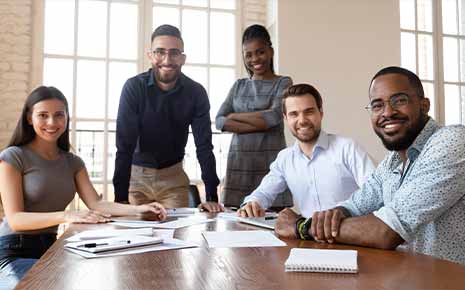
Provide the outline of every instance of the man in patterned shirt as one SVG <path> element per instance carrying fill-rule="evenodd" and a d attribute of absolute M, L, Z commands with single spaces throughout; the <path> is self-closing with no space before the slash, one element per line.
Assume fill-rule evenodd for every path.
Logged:
<path fill-rule="evenodd" d="M 373 129 L 390 152 L 359 191 L 354 192 L 349 199 L 333 209 L 314 213 L 312 218 L 300 222 L 290 211 L 280 215 L 276 229 L 277 234 L 286 237 L 303 237 L 331 243 L 336 242 L 385 249 L 394 249 L 403 243 L 409 250 L 465 264 L 465 126 L 459 125 L 442 127 L 428 116 L 430 104 L 424 94 L 420 79 L 413 73 L 400 67 L 387 67 L 378 72 L 371 81 L 369 92 L 370 102 L 366 109 L 370 112 Z"/>

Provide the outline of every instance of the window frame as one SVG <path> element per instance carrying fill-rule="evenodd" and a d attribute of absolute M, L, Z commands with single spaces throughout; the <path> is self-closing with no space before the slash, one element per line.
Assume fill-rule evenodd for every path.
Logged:
<path fill-rule="evenodd" d="M 103 123 L 103 166 L 101 178 L 92 180 L 94 185 L 103 185 L 103 199 L 108 200 L 108 187 L 112 185 L 112 179 L 108 178 L 109 144 L 109 135 L 113 132 L 110 128 L 110 124 L 116 123 L 116 119 L 110 118 L 108 105 L 109 99 L 109 66 L 111 61 L 117 61 L 128 62 L 127 59 L 112 58 L 109 54 L 110 46 L 110 18 L 111 3 L 130 3 L 138 6 L 137 35 L 138 40 L 137 57 L 136 61 L 128 61 L 136 64 L 137 74 L 146 71 L 150 66 L 150 62 L 146 56 L 146 52 L 151 48 L 150 38 L 153 30 L 152 25 L 152 6 L 180 7 L 180 29 L 182 33 L 182 9 L 187 9 L 207 11 L 207 42 L 207 62 L 202 64 L 196 63 L 189 63 L 189 54 L 185 65 L 207 68 L 207 92 L 210 93 L 210 68 L 233 68 L 235 80 L 243 74 L 241 49 L 235 49 L 235 63 L 231 65 L 210 64 L 210 15 L 212 11 L 226 12 L 234 15 L 235 27 L 234 44 L 240 48 L 240 39 L 242 24 L 242 0 L 236 0 L 236 8 L 232 10 L 226 9 L 210 8 L 210 0 L 207 1 L 207 7 L 185 6 L 181 4 L 166 4 L 156 3 L 152 0 L 140 0 L 136 3 L 130 0 L 93 0 L 107 3 L 106 52 L 104 57 L 89 57 L 79 56 L 77 52 L 78 38 L 79 0 L 74 0 L 74 47 L 72 55 L 48 54 L 44 52 L 45 23 L 45 4 L 47 0 L 35 0 L 33 4 L 33 30 L 31 74 L 31 88 L 36 87 L 43 83 L 44 58 L 50 58 L 69 59 L 73 60 L 73 85 L 72 102 L 70 124 L 70 139 L 72 146 L 76 149 L 77 139 L 77 123 L 88 122 L 96 122 Z M 105 107 L 104 118 L 84 118 L 76 116 L 77 65 L 79 60 L 97 60 L 105 62 Z M 74 209 L 81 207 L 77 198 L 70 207 Z M 222 133 L 215 130 L 214 121 L 212 118 L 212 127 L 217 135 Z"/>

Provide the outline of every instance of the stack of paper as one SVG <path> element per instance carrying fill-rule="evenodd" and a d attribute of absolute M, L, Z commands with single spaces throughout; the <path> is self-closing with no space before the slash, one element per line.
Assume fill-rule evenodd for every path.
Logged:
<path fill-rule="evenodd" d="M 106 229 L 85 231 L 66 239 L 65 249 L 71 252 L 86 258 L 91 258 L 115 256 L 165 250 L 186 248 L 199 246 L 197 244 L 176 239 L 173 238 L 174 229 L 165 229 L 155 230 L 151 228 L 142 228 L 140 229 Z"/>
<path fill-rule="evenodd" d="M 208 244 L 210 248 L 225 247 L 273 247 L 286 246 L 286 244 L 269 231 L 234 231 L 216 232 L 211 231 L 207 232 L 202 233 Z"/>
<path fill-rule="evenodd" d="M 66 239 L 66 241 L 71 242 L 76 242 L 84 240 L 89 240 L 107 238 L 122 236 L 153 236 L 155 231 L 151 228 L 141 228 L 139 229 L 108 229 L 90 230 L 81 232 L 77 234 Z"/>

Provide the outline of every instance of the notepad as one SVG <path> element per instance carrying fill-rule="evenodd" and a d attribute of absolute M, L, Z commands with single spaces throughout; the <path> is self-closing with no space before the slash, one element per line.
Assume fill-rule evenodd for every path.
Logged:
<path fill-rule="evenodd" d="M 357 255 L 357 251 L 353 250 L 336 250 L 314 249 L 292 248 L 289 257 L 285 263 L 285 272 L 321 272 L 344 273 L 358 273 Z"/>

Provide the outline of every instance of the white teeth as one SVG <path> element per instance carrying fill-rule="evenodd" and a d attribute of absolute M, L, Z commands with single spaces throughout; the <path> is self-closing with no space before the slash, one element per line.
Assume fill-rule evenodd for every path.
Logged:
<path fill-rule="evenodd" d="M 392 128 L 396 127 L 399 125 L 397 124 L 389 124 L 385 125 L 385 128 L 389 129 Z"/>

